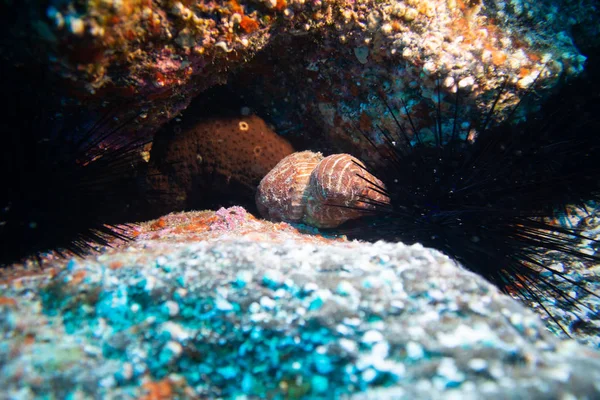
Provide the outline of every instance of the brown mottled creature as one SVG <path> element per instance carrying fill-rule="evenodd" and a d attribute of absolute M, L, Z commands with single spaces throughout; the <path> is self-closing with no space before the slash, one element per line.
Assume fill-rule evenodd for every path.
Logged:
<path fill-rule="evenodd" d="M 225 116 L 170 124 L 157 135 L 152 148 L 147 181 L 152 188 L 166 193 L 160 202 L 153 205 L 153 212 L 160 213 L 182 210 L 211 208 L 236 204 L 254 208 L 254 192 L 261 179 L 283 158 L 293 152 L 292 146 L 283 138 L 279 136 L 260 118 L 254 115 L 248 116 Z"/>

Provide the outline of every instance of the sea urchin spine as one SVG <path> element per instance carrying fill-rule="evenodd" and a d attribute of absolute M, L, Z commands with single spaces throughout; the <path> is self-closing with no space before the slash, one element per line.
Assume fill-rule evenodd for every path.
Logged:
<path fill-rule="evenodd" d="M 5 266 L 32 257 L 39 259 L 43 253 L 55 251 L 61 254 L 83 255 L 98 245 L 107 245 L 114 239 L 127 239 L 126 229 L 119 224 L 137 219 L 135 203 L 144 202 L 144 194 L 138 181 L 136 165 L 140 159 L 139 153 L 145 142 L 122 137 L 123 130 L 134 122 L 136 115 L 127 119 L 115 120 L 113 109 L 108 108 L 96 122 L 80 125 L 77 116 L 68 115 L 61 118 L 61 113 L 53 112 L 53 93 L 42 93 L 43 88 L 37 88 L 35 93 L 23 89 L 25 79 L 16 83 L 13 93 L 7 92 L 11 97 L 10 103 L 3 103 L 9 112 L 0 122 L 4 135 L 0 153 L 0 266 Z"/>
<path fill-rule="evenodd" d="M 570 204 L 579 205 L 600 200 L 600 144 L 595 129 L 599 126 L 596 114 L 581 121 L 572 120 L 578 111 L 575 105 L 561 105 L 557 113 L 555 107 L 516 126 L 506 123 L 494 128 L 487 127 L 494 109 L 489 112 L 481 125 L 476 139 L 458 133 L 455 109 L 451 132 L 442 131 L 441 110 L 436 108 L 434 144 L 427 144 L 413 124 L 407 108 L 403 103 L 409 125 L 404 125 L 388 104 L 389 111 L 396 122 L 397 133 L 381 130 L 385 144 L 381 149 L 371 142 L 380 154 L 382 162 L 369 162 L 363 173 L 371 173 L 380 178 L 383 184 L 372 185 L 372 189 L 384 193 L 391 201 L 383 205 L 373 197 L 367 207 L 360 206 L 368 217 L 359 227 L 342 227 L 341 231 L 353 237 L 371 240 L 381 239 L 423 244 L 437 249 L 456 259 L 466 268 L 484 277 L 506 292 L 537 303 L 564 330 L 542 301 L 549 299 L 575 307 L 582 305 L 576 296 L 562 289 L 547 275 L 552 275 L 589 295 L 598 296 L 548 263 L 548 252 L 588 262 L 600 262 L 597 254 L 581 247 L 581 242 L 598 243 L 577 228 L 562 226 L 556 223 Z M 456 91 L 456 103 L 458 108 L 460 92 Z"/>

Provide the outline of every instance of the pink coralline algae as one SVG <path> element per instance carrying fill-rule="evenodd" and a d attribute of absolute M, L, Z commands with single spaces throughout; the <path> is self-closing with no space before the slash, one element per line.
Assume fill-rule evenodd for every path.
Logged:
<path fill-rule="evenodd" d="M 233 230 L 237 227 L 244 223 L 247 219 L 247 211 L 243 208 L 238 206 L 234 206 L 229 208 L 225 208 L 221 207 L 215 214 L 219 219 L 210 225 L 210 230 L 215 231 L 222 230 L 229 231 Z"/>
<path fill-rule="evenodd" d="M 346 242 L 345 236 L 334 237 L 324 237 L 315 229 L 303 229 L 303 227 L 296 227 L 284 222 L 276 223 L 258 219 L 241 207 L 235 206 L 228 208 L 222 208 L 217 211 L 197 211 L 177 213 L 172 213 L 151 221 L 140 224 L 137 228 L 134 242 L 125 244 L 129 246 L 139 246 L 143 248 L 148 242 L 161 243 L 168 247 L 177 243 L 190 243 L 194 242 L 230 239 L 242 239 L 258 242 L 279 242 L 292 241 L 300 243 L 319 243 L 335 241 Z"/>

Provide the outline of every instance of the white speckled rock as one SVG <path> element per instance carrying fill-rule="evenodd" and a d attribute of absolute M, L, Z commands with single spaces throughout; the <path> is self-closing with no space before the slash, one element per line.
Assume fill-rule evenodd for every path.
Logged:
<path fill-rule="evenodd" d="M 193 243 L 179 243 L 146 237 L 126 249 L 70 263 L 67 268 L 46 279 L 20 279 L 18 283 L 0 285 L 0 369 L 0 386 L 9 398 L 32 399 L 39 393 L 59 398 L 76 397 L 134 399 L 146 394 L 155 385 L 167 386 L 174 396 L 203 398 L 270 395 L 321 398 L 339 397 L 360 399 L 499 398 L 567 398 L 600 397 L 600 353 L 571 341 L 561 341 L 547 330 L 536 314 L 477 276 L 464 270 L 440 253 L 415 245 L 347 242 L 255 241 L 223 235 L 219 238 Z"/>

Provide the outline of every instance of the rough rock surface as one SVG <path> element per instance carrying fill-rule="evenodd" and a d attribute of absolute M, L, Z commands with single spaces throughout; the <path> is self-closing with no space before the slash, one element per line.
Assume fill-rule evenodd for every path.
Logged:
<path fill-rule="evenodd" d="M 455 0 L 359 1 L 284 0 L 208 1 L 138 0 L 21 2 L 3 38 L 7 48 L 2 56 L 19 62 L 37 60 L 50 64 L 51 74 L 67 79 L 70 93 L 77 98 L 103 100 L 126 97 L 145 110 L 146 119 L 139 122 L 147 130 L 153 130 L 185 108 L 193 96 L 216 84 L 225 82 L 232 70 L 244 71 L 245 63 L 280 39 L 289 42 L 294 53 L 301 55 L 302 64 L 282 51 L 274 62 L 289 73 L 300 74 L 303 84 L 319 97 L 317 103 L 303 103 L 331 128 L 339 126 L 334 117 L 349 118 L 346 108 L 356 106 L 352 100 L 366 89 L 370 96 L 378 94 L 371 88 L 375 84 L 396 99 L 421 90 L 427 99 L 432 96 L 436 76 L 441 76 L 445 90 L 452 91 L 455 86 L 467 90 L 477 105 L 489 105 L 495 89 L 508 77 L 511 85 L 503 105 L 513 104 L 519 96 L 515 89 L 529 87 L 537 75 L 543 72 L 541 87 L 553 87 L 562 71 L 568 77 L 581 73 L 584 59 L 574 44 L 573 27 L 586 26 L 578 31 L 589 47 L 598 42 L 598 11 L 591 0 L 561 2 L 560 7 L 550 0 L 474 1 Z M 381 109 L 368 108 L 358 113 L 365 121 L 380 113 Z M 274 64 L 263 71 L 272 78 Z M 295 86 L 285 85 L 279 87 L 291 93 Z"/>
<path fill-rule="evenodd" d="M 118 398 L 285 397 L 329 398 L 336 395 L 349 398 L 498 398 L 597 397 L 600 393 L 600 353 L 571 341 L 561 341 L 549 332 L 533 312 L 441 254 L 418 245 L 349 242 L 302 234 L 287 224 L 258 221 L 238 207 L 211 212 L 170 215 L 139 227 L 135 243 L 123 244 L 98 256 L 67 261 L 65 268 L 50 268 L 39 276 L 12 277 L 0 284 L 0 385 L 8 398 L 28 399 L 36 396 Z"/>

